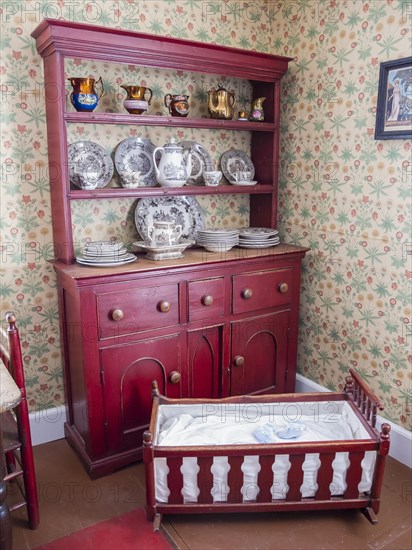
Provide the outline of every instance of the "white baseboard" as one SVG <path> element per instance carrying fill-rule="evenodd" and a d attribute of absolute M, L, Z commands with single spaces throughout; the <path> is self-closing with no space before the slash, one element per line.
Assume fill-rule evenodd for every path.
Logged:
<path fill-rule="evenodd" d="M 391 426 L 390 439 L 390 448 L 389 455 L 410 468 L 412 468 L 412 433 L 400 426 L 378 415 L 377 420 L 377 429 L 380 430 L 382 423 L 387 423 Z M 328 389 L 309 379 L 300 374 L 297 374 L 296 379 L 296 393 L 315 392 L 328 392 Z"/>
<path fill-rule="evenodd" d="M 51 408 L 29 414 L 33 446 L 64 438 L 64 424 L 66 420 L 66 410 L 64 406 Z M 378 415 L 377 424 L 377 429 L 380 429 L 382 423 L 385 422 L 391 425 L 390 442 L 390 456 L 411 468 L 412 468 L 412 433 L 388 420 Z M 327 392 L 329 390 L 315 382 L 297 373 L 296 382 L 296 393 L 315 392 Z"/>
<path fill-rule="evenodd" d="M 64 406 L 60 406 L 30 413 L 29 417 L 32 441 L 33 446 L 64 438 L 64 424 L 66 421 L 66 410 Z"/>

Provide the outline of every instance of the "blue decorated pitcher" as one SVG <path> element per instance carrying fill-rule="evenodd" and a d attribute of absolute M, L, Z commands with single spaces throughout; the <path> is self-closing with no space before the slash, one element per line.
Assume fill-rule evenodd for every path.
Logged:
<path fill-rule="evenodd" d="M 104 92 L 103 82 L 101 77 L 96 81 L 92 78 L 85 78 L 77 77 L 68 79 L 73 87 L 73 90 L 70 95 L 71 102 L 77 112 L 90 112 L 94 110 Z M 94 86 L 100 83 L 101 91 L 99 96 L 96 92 Z"/>

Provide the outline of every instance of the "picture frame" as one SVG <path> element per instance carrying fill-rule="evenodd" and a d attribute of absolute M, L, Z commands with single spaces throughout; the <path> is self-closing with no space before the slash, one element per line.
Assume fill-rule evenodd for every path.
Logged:
<path fill-rule="evenodd" d="M 405 58 L 381 63 L 380 68 L 378 94 L 375 131 L 375 139 L 379 140 L 392 139 L 412 139 L 412 56 Z"/>

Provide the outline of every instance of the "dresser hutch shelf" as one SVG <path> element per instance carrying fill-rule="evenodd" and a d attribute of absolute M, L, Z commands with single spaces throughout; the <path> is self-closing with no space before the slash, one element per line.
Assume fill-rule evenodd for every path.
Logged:
<path fill-rule="evenodd" d="M 224 120 L 205 118 L 183 118 L 167 116 L 134 115 L 119 113 L 70 113 L 65 114 L 64 119 L 69 122 L 92 124 L 120 124 L 150 126 L 154 126 L 190 128 L 217 129 L 244 131 L 275 132 L 275 123 L 232 120 Z"/>
<path fill-rule="evenodd" d="M 220 398 L 228 395 L 292 392 L 295 385 L 301 263 L 307 249 L 285 244 L 264 250 L 235 248 L 224 254 L 211 254 L 202 249 L 188 249 L 180 259 L 153 262 L 140 255 L 138 261 L 128 265 L 106 268 L 80 266 L 74 262 L 71 202 L 81 200 L 181 196 L 244 194 L 250 197 L 250 226 L 276 227 L 277 209 L 280 109 L 280 79 L 287 69 L 290 58 L 211 44 L 58 20 L 45 19 L 32 33 L 44 62 L 46 107 L 53 234 L 57 258 L 54 264 L 58 286 L 67 409 L 66 436 L 93 478 L 142 458 L 142 435 L 150 419 L 152 381 L 157 380 L 161 392 L 170 397 Z M 111 187 L 90 191 L 71 189 L 68 174 L 67 127 L 72 124 L 110 125 L 194 129 L 248 132 L 251 139 L 250 155 L 255 166 L 257 185 L 245 187 L 223 185 L 213 188 L 198 186 L 167 189 L 160 187 L 129 189 Z M 65 60 L 74 58 L 230 77 L 251 83 L 253 98 L 265 96 L 265 122 L 162 116 L 107 112 L 77 113 L 67 107 L 65 84 Z"/>

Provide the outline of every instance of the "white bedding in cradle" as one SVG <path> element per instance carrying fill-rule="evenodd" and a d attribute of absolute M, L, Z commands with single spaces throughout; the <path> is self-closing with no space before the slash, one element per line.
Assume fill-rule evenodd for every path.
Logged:
<path fill-rule="evenodd" d="M 155 445 L 184 447 L 189 446 L 259 444 L 253 433 L 258 427 L 269 423 L 280 429 L 287 426 L 289 422 L 298 421 L 306 426 L 299 438 L 286 441 L 277 436 L 274 437 L 274 443 L 334 441 L 345 440 L 370 439 L 369 435 L 346 401 L 329 402 L 274 403 L 262 404 L 251 404 L 163 405 L 159 406 L 157 431 L 155 438 Z M 243 476 L 242 494 L 244 501 L 255 500 L 259 490 L 257 481 L 260 468 L 258 455 L 245 456 L 242 466 Z M 213 482 L 212 494 L 214 502 L 223 502 L 227 500 L 229 463 L 226 456 L 214 457 L 212 466 Z M 183 502 L 197 502 L 199 491 L 197 484 L 198 465 L 196 457 L 184 457 L 181 471 L 183 475 Z M 288 491 L 287 476 L 290 466 L 289 455 L 276 455 L 272 467 L 274 479 L 271 491 L 273 499 L 284 499 Z M 307 453 L 302 468 L 304 472 L 303 484 L 300 489 L 303 498 L 313 497 L 318 487 L 316 480 L 320 462 L 319 453 Z M 334 473 L 330 489 L 333 496 L 342 495 L 346 488 L 345 478 L 349 462 L 348 452 L 338 452 L 332 464 Z M 167 486 L 168 469 L 165 458 L 155 458 L 155 479 L 156 501 L 167 503 L 170 492 Z M 371 487 L 376 456 L 376 451 L 367 451 L 362 462 L 362 477 L 358 487 L 360 492 L 368 491 Z"/>

